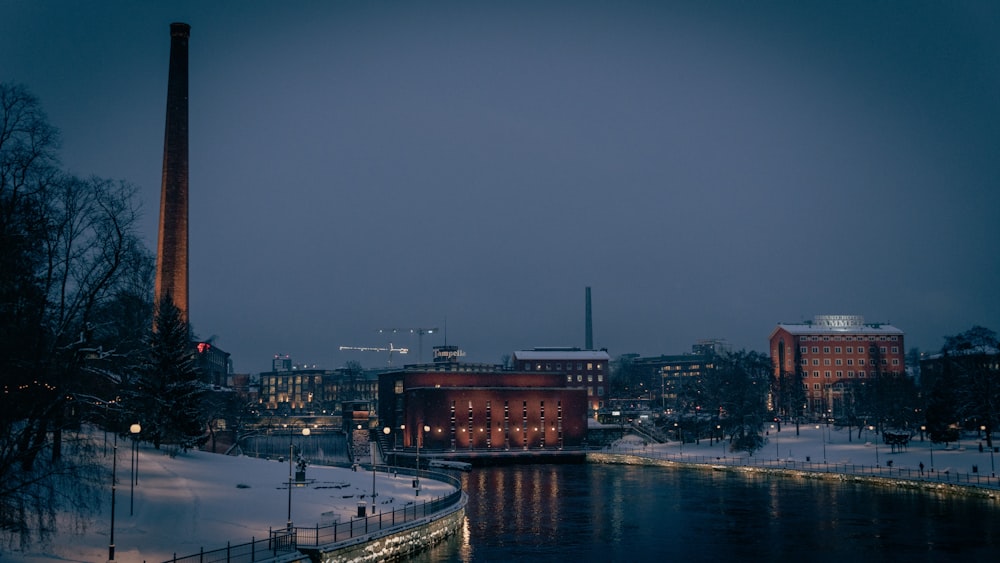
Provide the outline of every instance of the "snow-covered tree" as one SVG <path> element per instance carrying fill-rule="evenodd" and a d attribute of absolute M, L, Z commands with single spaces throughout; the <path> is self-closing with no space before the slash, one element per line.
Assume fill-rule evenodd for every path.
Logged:
<path fill-rule="evenodd" d="M 154 327 L 150 333 L 147 361 L 142 367 L 127 404 L 136 414 L 142 427 L 141 438 L 152 442 L 157 449 L 163 444 L 190 445 L 205 434 L 207 421 L 202 401 L 206 390 L 195 364 L 190 327 L 168 295 L 157 306 Z"/>

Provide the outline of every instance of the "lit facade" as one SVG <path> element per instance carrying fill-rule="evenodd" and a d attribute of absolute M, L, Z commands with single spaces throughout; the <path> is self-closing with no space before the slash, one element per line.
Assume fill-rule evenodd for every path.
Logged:
<path fill-rule="evenodd" d="M 565 377 L 558 373 L 539 374 L 495 369 L 462 371 L 461 364 L 454 364 L 451 369 L 434 370 L 424 366 L 411 366 L 403 370 L 380 374 L 379 379 L 379 423 L 390 430 L 390 439 L 394 446 L 409 448 L 419 447 L 439 451 L 465 451 L 555 450 L 583 445 L 587 432 L 587 397 L 584 388 L 567 388 Z"/>
<path fill-rule="evenodd" d="M 800 371 L 806 398 L 806 411 L 818 416 L 838 417 L 855 384 L 861 384 L 882 374 L 905 374 L 905 348 L 903 331 L 891 325 L 882 323 L 865 323 L 863 317 L 851 315 L 824 315 L 815 317 L 813 321 L 795 324 L 780 323 L 772 332 L 769 339 L 771 356 L 774 364 L 774 377 L 780 378 Z"/>
<path fill-rule="evenodd" d="M 536 348 L 528 351 L 514 351 L 512 358 L 513 369 L 529 373 L 557 373 L 562 374 L 566 387 L 582 389 L 586 391 L 588 409 L 593 417 L 604 407 L 609 395 L 609 356 L 607 351 L 581 350 L 577 348 Z"/>

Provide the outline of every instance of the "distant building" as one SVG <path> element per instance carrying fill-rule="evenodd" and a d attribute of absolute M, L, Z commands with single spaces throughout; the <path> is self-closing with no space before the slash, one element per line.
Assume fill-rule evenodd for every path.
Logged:
<path fill-rule="evenodd" d="M 531 373 L 559 373 L 563 375 L 567 387 L 585 389 L 590 415 L 595 417 L 604 406 L 609 396 L 609 356 L 606 350 L 582 350 L 578 348 L 535 348 L 531 350 L 514 351 L 512 358 L 512 365 L 515 370 Z"/>
<path fill-rule="evenodd" d="M 725 341 L 719 340 L 703 341 L 692 345 L 692 353 L 686 354 L 623 358 L 629 364 L 628 369 L 637 374 L 648 398 L 644 403 L 650 407 L 662 409 L 667 414 L 679 413 L 686 414 L 683 406 L 678 404 L 678 390 L 687 382 L 697 380 L 712 373 L 715 367 L 716 356 L 729 352 L 729 346 Z M 698 404 L 693 407 L 697 413 Z"/>
<path fill-rule="evenodd" d="M 905 374 L 905 351 L 903 331 L 891 325 L 883 323 L 865 323 L 863 316 L 847 315 L 822 315 L 803 323 L 780 323 L 772 332 L 769 339 L 775 378 L 801 371 L 806 399 L 806 410 L 817 416 L 840 416 L 855 384 L 861 384 L 880 374 Z"/>
<path fill-rule="evenodd" d="M 341 416 L 344 403 L 349 403 L 352 411 L 360 409 L 374 413 L 377 399 L 377 375 L 366 371 L 359 372 L 344 368 L 333 370 L 294 366 L 288 357 L 276 357 L 274 365 L 278 369 L 260 374 L 259 404 L 263 415 L 300 416 L 315 416 L 320 415 Z"/>
<path fill-rule="evenodd" d="M 195 364 L 201 375 L 203 381 L 215 387 L 219 388 L 228 386 L 229 376 L 232 372 L 232 366 L 229 353 L 222 350 L 209 341 L 193 343 L 195 353 Z"/>

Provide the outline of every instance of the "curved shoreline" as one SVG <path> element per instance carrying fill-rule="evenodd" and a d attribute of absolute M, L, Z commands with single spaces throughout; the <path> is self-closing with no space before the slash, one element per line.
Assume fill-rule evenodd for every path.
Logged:
<path fill-rule="evenodd" d="M 703 463 L 652 458 L 633 454 L 594 452 L 588 452 L 585 457 L 588 463 L 655 466 L 741 473 L 755 473 L 795 477 L 807 479 L 830 480 L 864 483 L 882 487 L 902 488 L 976 498 L 1000 500 L 1000 491 L 972 484 L 948 483 L 933 481 L 908 479 L 901 477 L 892 477 L 823 471 L 815 471 L 793 468 Z"/>

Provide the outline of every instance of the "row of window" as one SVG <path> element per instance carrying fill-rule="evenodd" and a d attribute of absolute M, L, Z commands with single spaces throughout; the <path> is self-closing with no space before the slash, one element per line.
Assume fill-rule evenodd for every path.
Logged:
<path fill-rule="evenodd" d="M 805 346 L 800 346 L 800 353 L 805 354 L 809 353 L 810 351 L 809 347 Z M 856 353 L 861 354 L 866 353 L 866 348 L 863 346 L 858 346 Z M 855 348 L 849 345 L 846 349 L 846 353 L 850 354 L 855 353 Z M 826 346 L 822 348 L 824 354 L 831 354 L 831 347 Z M 899 354 L 899 346 L 893 346 L 890 351 L 894 354 Z M 837 354 L 842 353 L 842 348 L 838 346 L 833 348 L 833 352 Z M 887 353 L 887 347 L 882 346 L 877 349 L 878 351 L 883 354 Z M 811 352 L 815 354 L 820 352 L 818 346 L 811 347 Z M 873 346 L 867 349 L 867 352 L 873 354 L 876 352 L 876 348 Z"/>
<path fill-rule="evenodd" d="M 555 371 L 563 371 L 563 364 L 560 362 L 553 363 L 549 362 L 544 363 L 538 362 L 534 364 L 526 361 L 523 364 L 524 371 L 553 371 L 553 364 Z M 603 363 L 599 362 L 595 363 L 591 362 L 586 362 L 586 370 L 591 371 L 595 369 L 599 371 L 603 369 Z M 576 370 L 580 370 L 584 369 L 584 362 L 576 362 Z M 573 370 L 573 362 L 567 362 L 565 365 L 566 370 Z"/>
<path fill-rule="evenodd" d="M 822 336 L 815 335 L 811 336 L 802 336 L 799 340 L 806 341 L 859 341 L 898 341 L 898 335 L 888 336 L 883 335 L 878 337 L 872 336 L 840 336 L 840 335 L 831 337 L 829 336 Z"/>
<path fill-rule="evenodd" d="M 586 382 L 594 382 L 594 375 L 589 373 L 586 377 Z M 575 380 L 573 375 L 567 375 L 565 380 L 569 383 L 571 383 Z M 583 382 L 583 375 L 577 373 L 576 378 L 576 382 Z M 597 382 L 603 382 L 603 374 L 597 374 Z"/>
<path fill-rule="evenodd" d="M 844 365 L 844 360 L 837 358 L 833 361 L 833 365 Z M 865 365 L 867 361 L 863 358 L 857 358 L 857 365 Z M 854 364 L 854 358 L 846 358 L 846 365 L 850 366 Z M 820 366 L 820 360 L 815 358 L 811 360 L 813 366 Z M 809 359 L 803 358 L 800 365 L 805 366 L 809 365 Z M 822 365 L 831 366 L 831 359 L 825 358 Z M 898 366 L 900 363 L 898 358 L 892 358 L 892 365 Z M 881 365 L 888 365 L 888 359 L 882 357 L 881 361 Z M 870 364 L 874 365 L 875 361 L 871 360 Z"/>

